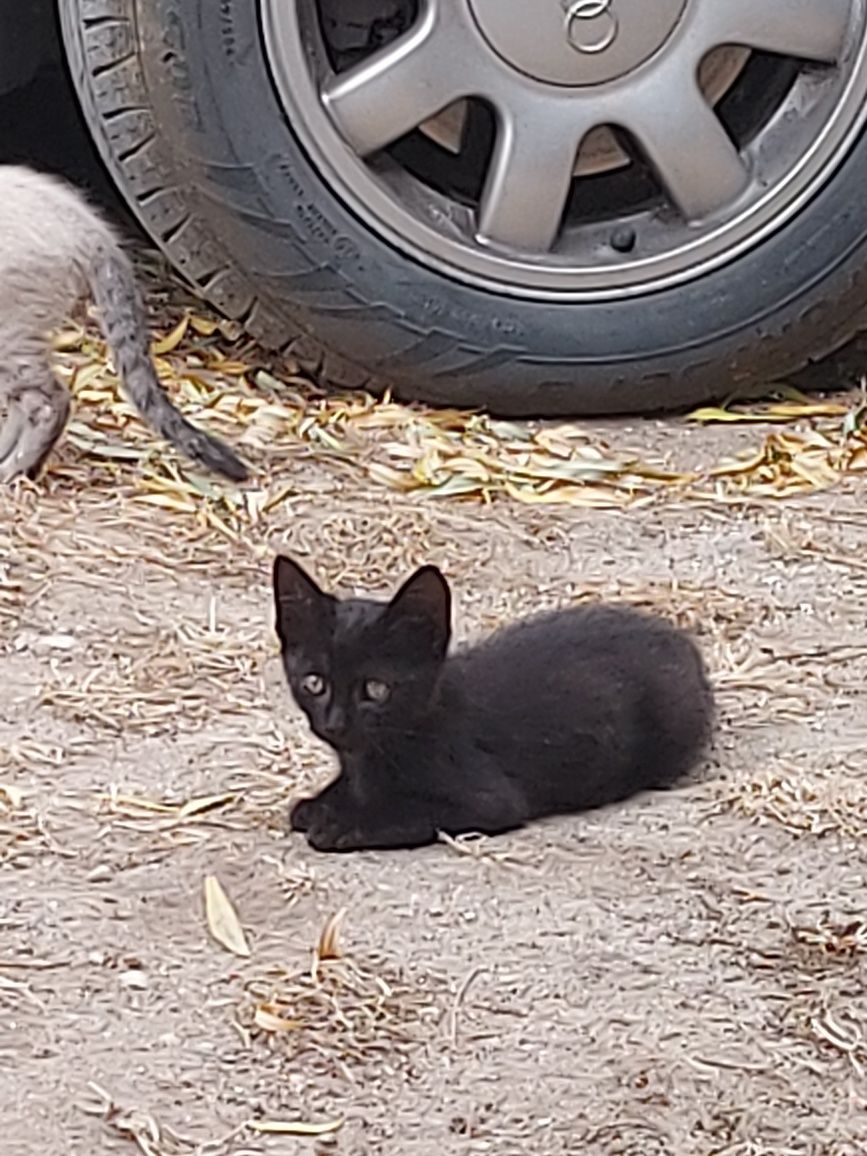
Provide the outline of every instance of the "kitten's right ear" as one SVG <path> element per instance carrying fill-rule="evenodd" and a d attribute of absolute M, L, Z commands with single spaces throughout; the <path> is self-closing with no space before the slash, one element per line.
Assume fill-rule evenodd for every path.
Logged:
<path fill-rule="evenodd" d="M 445 653 L 449 642 L 451 630 L 451 592 L 446 578 L 435 566 L 427 565 L 420 568 L 404 582 L 392 599 L 388 607 L 388 616 L 392 621 L 411 622 L 423 626 L 428 635 L 433 649 L 441 658 Z"/>
<path fill-rule="evenodd" d="M 323 591 L 298 563 L 286 556 L 278 555 L 273 563 L 273 583 L 276 612 L 276 630 L 282 646 L 291 648 L 297 646 L 313 633 L 318 633 L 327 618 L 333 614 L 335 600 Z"/>

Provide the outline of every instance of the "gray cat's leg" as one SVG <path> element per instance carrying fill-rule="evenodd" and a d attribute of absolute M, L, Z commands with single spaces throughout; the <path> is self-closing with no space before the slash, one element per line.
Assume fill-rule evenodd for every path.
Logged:
<path fill-rule="evenodd" d="M 4 468 L 6 460 L 16 448 L 20 438 L 24 423 L 24 418 L 19 408 L 11 403 L 7 397 L 3 401 L 3 405 L 0 411 L 0 482 L 10 481 L 14 474 L 10 473 L 7 478 Z"/>
<path fill-rule="evenodd" d="M 68 392 L 54 377 L 46 364 L 40 368 L 39 377 L 17 375 L 14 380 L 0 383 L 0 395 L 5 399 L 5 415 L 0 432 L 0 484 L 20 476 L 35 478 L 63 430 L 69 415 L 70 403 Z"/>

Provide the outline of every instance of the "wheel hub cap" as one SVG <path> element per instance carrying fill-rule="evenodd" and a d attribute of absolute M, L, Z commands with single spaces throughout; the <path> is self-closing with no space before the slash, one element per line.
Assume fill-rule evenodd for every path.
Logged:
<path fill-rule="evenodd" d="M 525 75 L 539 81 L 560 86 L 579 87 L 606 83 L 630 72 L 652 56 L 669 38 L 685 9 L 688 0 L 470 0 L 471 10 L 480 31 L 491 48 L 503 61 Z"/>

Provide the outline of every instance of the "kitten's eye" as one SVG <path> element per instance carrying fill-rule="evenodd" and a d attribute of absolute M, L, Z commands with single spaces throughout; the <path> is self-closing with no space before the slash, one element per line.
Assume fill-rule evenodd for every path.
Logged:
<path fill-rule="evenodd" d="M 316 673 L 310 673 L 303 678 L 301 682 L 302 689 L 308 694 L 314 697 L 318 697 L 325 693 L 326 685 L 326 681 L 322 676 Z"/>
<path fill-rule="evenodd" d="M 380 704 L 384 703 L 389 698 L 390 692 L 389 686 L 381 680 L 373 679 L 365 681 L 363 690 L 365 699 L 372 702 Z"/>

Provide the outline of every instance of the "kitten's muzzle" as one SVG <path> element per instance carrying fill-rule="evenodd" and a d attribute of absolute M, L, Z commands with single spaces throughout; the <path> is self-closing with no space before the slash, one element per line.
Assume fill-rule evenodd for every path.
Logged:
<path fill-rule="evenodd" d="M 345 746 L 349 735 L 349 726 L 346 712 L 339 708 L 331 706 L 327 711 L 316 729 L 320 738 L 336 747 Z"/>

